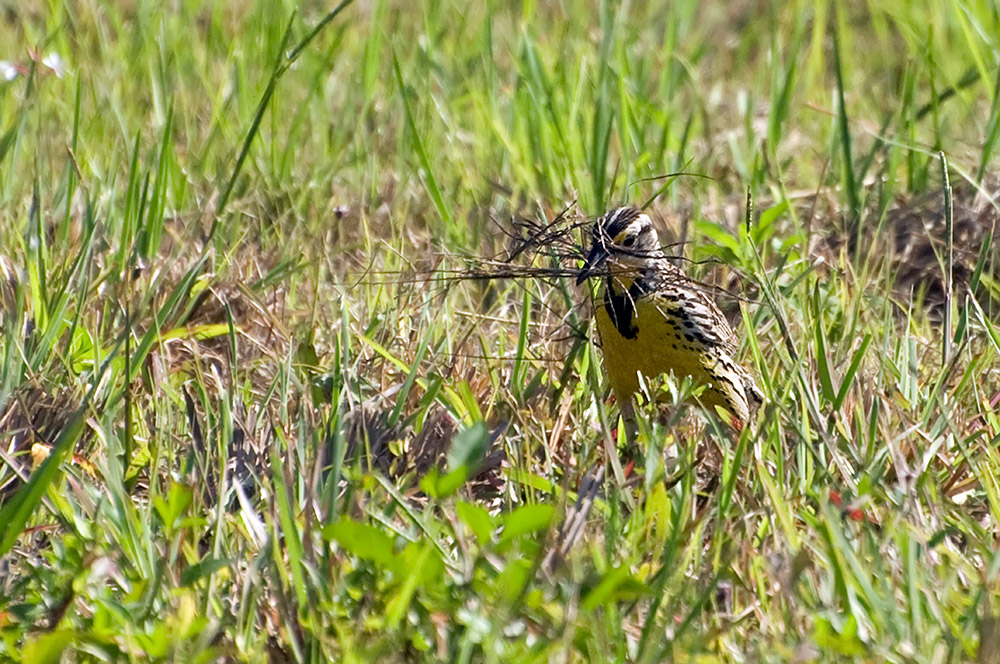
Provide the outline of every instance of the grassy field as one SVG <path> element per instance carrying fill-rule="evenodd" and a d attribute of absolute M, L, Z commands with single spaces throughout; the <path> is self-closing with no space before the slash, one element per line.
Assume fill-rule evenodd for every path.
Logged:
<path fill-rule="evenodd" d="M 1000 315 L 1000 242 L 994 240 L 1000 124 L 1000 9 L 990 0 L 851 2 L 473 2 L 198 2 L 0 2 L 0 661 L 909 662 L 1000 662 Z M 579 262 L 533 246 L 510 263 L 538 277 L 462 279 L 465 270 L 506 268 L 516 233 L 555 221 L 581 246 L 592 218 L 622 203 L 645 206 L 687 271 L 730 292 L 718 298 L 741 338 L 741 359 L 757 373 L 768 400 L 753 424 L 736 433 L 683 401 L 694 385 L 667 384 L 674 402 L 641 408 L 637 441 L 623 441 L 590 320 L 594 292 L 571 277 Z M 578 542 L 550 565 L 562 524 L 598 468 L 607 475 Z"/>

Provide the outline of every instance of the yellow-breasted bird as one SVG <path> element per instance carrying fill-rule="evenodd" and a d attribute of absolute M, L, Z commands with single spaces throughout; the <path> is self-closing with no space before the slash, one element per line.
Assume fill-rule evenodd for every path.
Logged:
<path fill-rule="evenodd" d="M 736 361 L 737 340 L 731 327 L 704 287 L 689 278 L 667 258 L 661 249 L 656 232 L 648 215 L 635 208 L 623 207 L 609 211 L 594 224 L 591 250 L 577 280 L 578 285 L 592 275 L 604 275 L 601 301 L 594 312 L 603 352 L 605 369 L 627 421 L 632 412 L 631 399 L 640 387 L 638 373 L 649 379 L 672 371 L 677 378 L 690 376 L 695 383 L 706 385 L 699 399 L 705 407 L 721 406 L 730 412 L 742 427 L 763 402 L 763 396 L 750 372 Z"/>

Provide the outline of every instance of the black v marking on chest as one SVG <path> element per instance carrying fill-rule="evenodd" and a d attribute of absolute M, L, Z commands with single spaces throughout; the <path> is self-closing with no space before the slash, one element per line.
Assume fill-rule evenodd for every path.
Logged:
<path fill-rule="evenodd" d="M 604 306 L 611 320 L 620 334 L 627 339 L 635 339 L 638 332 L 635 322 L 636 314 L 636 299 L 651 290 L 652 280 L 645 274 L 635 280 L 627 291 L 620 293 L 615 290 L 612 278 L 607 278 Z"/>

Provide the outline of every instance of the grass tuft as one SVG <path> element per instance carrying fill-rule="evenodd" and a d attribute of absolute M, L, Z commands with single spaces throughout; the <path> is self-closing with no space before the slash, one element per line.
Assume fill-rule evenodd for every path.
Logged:
<path fill-rule="evenodd" d="M 18 661 L 825 661 L 941 662 L 995 660 L 1000 477 L 1000 345 L 997 229 L 1000 19 L 990 3 L 844 5 L 792 2 L 760 8 L 734 3 L 350 3 L 323 9 L 294 3 L 46 3 L 29 0 L 6 7 L 0 32 L 0 661 Z M 755 422 L 737 433 L 688 403 L 701 386 L 664 379 L 648 386 L 665 400 L 638 408 L 637 438 L 630 441 L 607 390 L 590 316 L 601 303 L 574 282 L 594 217 L 621 203 L 644 205 L 667 247 L 730 316 L 767 399 Z"/>

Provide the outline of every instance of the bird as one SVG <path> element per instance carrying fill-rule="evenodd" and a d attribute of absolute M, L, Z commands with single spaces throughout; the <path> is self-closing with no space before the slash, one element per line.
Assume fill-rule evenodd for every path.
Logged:
<path fill-rule="evenodd" d="M 702 285 L 691 279 L 667 257 L 661 249 L 656 231 L 649 216 L 635 207 L 617 207 L 598 218 L 593 227 L 591 249 L 577 278 L 577 286 L 592 277 L 601 277 L 603 282 L 599 302 L 595 307 L 594 316 L 604 358 L 605 371 L 627 425 L 633 415 L 632 402 L 640 387 L 640 374 L 646 381 L 671 372 L 677 378 L 689 377 L 698 385 L 705 385 L 698 402 L 712 410 L 719 405 L 731 415 L 734 427 L 741 428 L 747 424 L 765 399 L 750 371 L 735 360 L 739 342 L 728 321 Z"/>

